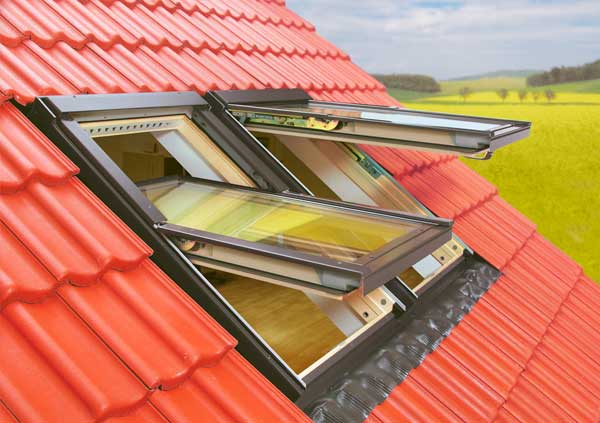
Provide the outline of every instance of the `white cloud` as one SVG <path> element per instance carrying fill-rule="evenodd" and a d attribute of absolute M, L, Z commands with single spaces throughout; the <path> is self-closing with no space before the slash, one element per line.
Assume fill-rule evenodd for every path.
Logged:
<path fill-rule="evenodd" d="M 357 63 L 372 72 L 411 72 L 426 73 L 439 78 L 453 77 L 501 69 L 542 69 L 561 64 L 576 64 L 600 58 L 600 0 L 506 0 L 502 1 L 466 0 L 287 0 L 288 6 L 316 25 L 319 33 L 349 53 Z"/>

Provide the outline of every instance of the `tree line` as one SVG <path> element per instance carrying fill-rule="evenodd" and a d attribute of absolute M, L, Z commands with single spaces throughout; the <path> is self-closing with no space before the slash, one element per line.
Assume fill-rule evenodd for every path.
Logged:
<path fill-rule="evenodd" d="M 531 75 L 527 79 L 527 85 L 534 87 L 561 83 L 581 81 L 596 79 L 600 79 L 600 60 L 579 66 L 561 67 L 554 67 L 549 71 Z"/>
<path fill-rule="evenodd" d="M 517 95 L 521 104 L 531 94 L 532 98 L 536 104 L 542 94 L 546 99 L 548 103 L 549 103 L 556 98 L 556 93 L 551 89 L 547 89 L 542 92 L 537 91 L 529 92 L 525 89 L 521 89 L 517 91 Z M 459 95 L 463 100 L 465 103 L 467 100 L 474 92 L 470 87 L 466 86 L 459 89 Z M 509 90 L 505 88 L 502 88 L 498 90 L 497 89 L 496 93 L 503 103 L 504 103 L 510 94 Z"/>
<path fill-rule="evenodd" d="M 435 79 L 429 76 L 416 74 L 373 74 L 372 76 L 388 88 L 392 88 L 399 89 L 422 92 L 437 92 L 441 91 L 441 86 Z"/>

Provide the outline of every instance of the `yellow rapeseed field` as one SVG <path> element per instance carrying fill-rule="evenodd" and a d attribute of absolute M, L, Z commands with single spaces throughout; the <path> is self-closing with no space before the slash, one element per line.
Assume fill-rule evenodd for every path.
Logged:
<path fill-rule="evenodd" d="M 503 104 L 494 92 L 475 93 L 465 104 L 457 97 L 434 97 L 404 104 L 411 108 L 456 113 L 498 117 L 533 121 L 532 137 L 499 150 L 490 161 L 464 160 L 468 165 L 496 185 L 503 197 L 537 224 L 539 231 L 580 263 L 593 279 L 600 282 L 600 94 L 558 92 L 555 102 L 548 104 L 545 99 L 534 103 L 530 99 L 523 104 L 517 103 L 516 92 Z"/>
<path fill-rule="evenodd" d="M 544 96 L 544 92 L 541 92 L 537 102 L 533 99 L 531 91 L 522 104 L 542 105 L 551 104 L 557 105 L 570 104 L 591 104 L 600 105 L 600 94 L 594 93 L 573 93 L 555 92 L 556 98 L 549 103 Z M 502 101 L 494 91 L 485 91 L 481 92 L 475 92 L 467 98 L 466 102 L 458 95 L 436 96 L 418 100 L 419 102 L 444 103 L 456 103 L 496 105 L 502 104 Z M 516 91 L 509 91 L 509 94 L 504 103 L 505 104 L 521 104 Z"/>

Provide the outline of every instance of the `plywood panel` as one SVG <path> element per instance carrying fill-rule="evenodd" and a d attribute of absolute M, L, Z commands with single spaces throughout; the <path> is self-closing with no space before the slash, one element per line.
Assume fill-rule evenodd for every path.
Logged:
<path fill-rule="evenodd" d="M 204 272 L 208 278 L 221 293 L 283 359 L 293 370 L 299 373 L 345 339 L 344 335 L 329 319 L 325 314 L 300 291 L 221 272 Z"/>

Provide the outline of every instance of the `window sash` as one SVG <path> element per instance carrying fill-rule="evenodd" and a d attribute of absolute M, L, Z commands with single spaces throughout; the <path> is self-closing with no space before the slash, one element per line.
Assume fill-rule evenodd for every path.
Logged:
<path fill-rule="evenodd" d="M 392 147 L 398 147 L 442 151 L 474 157 L 485 153 L 490 154 L 499 148 L 528 136 L 531 124 L 529 122 L 430 112 L 398 108 L 310 101 L 263 105 L 231 103 L 227 106 L 231 114 L 243 124 L 247 129 L 282 135 L 303 135 L 311 138 Z"/>
<path fill-rule="evenodd" d="M 359 288 L 365 294 L 393 279 L 398 273 L 435 250 L 451 238 L 451 221 L 377 209 L 293 194 L 271 194 L 255 190 L 190 179 L 182 180 L 161 181 L 155 184 L 142 185 L 141 190 L 150 197 L 154 190 L 164 190 L 164 183 L 172 183 L 175 190 L 192 186 L 204 194 L 215 192 L 228 194 L 222 199 L 219 195 L 193 199 L 189 191 L 180 198 L 187 203 L 184 212 L 167 210 L 176 200 L 164 194 L 153 202 L 166 217 L 166 221 L 158 226 L 161 231 L 187 241 L 197 242 L 200 247 L 189 248 L 186 253 L 211 261 L 262 270 L 289 283 L 290 277 L 302 282 L 300 290 L 310 283 L 313 289 L 344 294 Z M 366 229 L 371 224 L 374 231 L 397 229 L 395 234 L 371 243 L 370 248 L 359 249 L 355 243 L 334 245 L 333 241 L 357 239 L 371 234 Z M 263 208 L 256 213 L 257 202 L 265 202 L 276 206 Z M 266 238 L 262 232 L 271 227 L 272 233 Z M 294 224 L 290 223 L 292 217 L 301 219 Z M 332 219 L 317 217 L 320 212 Z M 244 201 L 244 197 L 253 199 L 254 203 Z M 220 202 L 223 207 L 221 213 L 217 210 Z M 240 236 L 245 230 L 251 236 Z M 250 211 L 245 217 L 244 207 Z M 194 220 L 201 224 L 188 224 Z M 290 211 L 296 215 L 285 215 Z M 320 232 L 331 234 L 323 236 Z M 244 255 L 235 254 L 236 250 Z"/>

